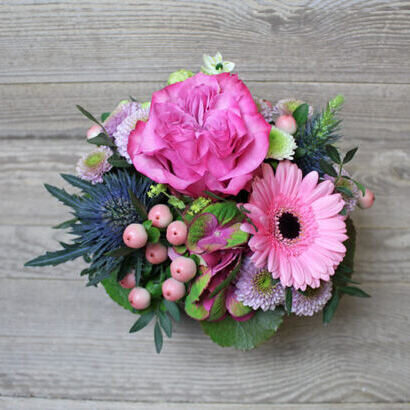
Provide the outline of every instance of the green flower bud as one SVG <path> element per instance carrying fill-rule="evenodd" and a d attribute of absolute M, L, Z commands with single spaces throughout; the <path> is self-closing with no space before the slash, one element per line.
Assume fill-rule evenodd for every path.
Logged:
<path fill-rule="evenodd" d="M 193 76 L 194 75 L 192 71 L 181 69 L 179 70 L 174 72 L 169 75 L 168 81 L 168 85 L 175 84 L 173 83 L 181 82 Z"/>

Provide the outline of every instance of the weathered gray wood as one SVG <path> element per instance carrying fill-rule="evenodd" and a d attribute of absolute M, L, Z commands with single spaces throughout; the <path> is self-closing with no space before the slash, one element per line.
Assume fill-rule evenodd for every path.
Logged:
<path fill-rule="evenodd" d="M 324 404 L 276 404 L 273 406 L 270 404 L 230 404 L 216 403 L 212 404 L 196 403 L 144 403 L 132 402 L 76 400 L 43 399 L 35 398 L 26 398 L 0 397 L 0 409 L 5 410 L 64 410 L 68 409 L 73 410 L 147 410 L 149 405 L 149 410 L 272 410 L 276 409 L 291 410 L 348 410 L 355 409 L 378 410 L 385 410 L 408 409 L 410 406 L 404 403 L 366 403 L 344 404 L 332 404 L 328 403 Z"/>
<path fill-rule="evenodd" d="M 0 383 L 0 395 L 35 396 L 54 398 L 177 402 L 197 402 L 199 398 L 204 402 L 245 403 L 381 402 L 385 401 L 398 402 L 409 401 L 410 361 L 409 349 L 410 329 L 405 324 L 408 319 L 405 308 L 410 288 L 408 284 L 367 285 L 374 298 L 366 300 L 346 297 L 342 300 L 339 312 L 330 326 L 322 327 L 320 316 L 306 319 L 290 318 L 271 341 L 253 351 L 245 353 L 216 346 L 202 334 L 197 323 L 186 319 L 177 326 L 173 338 L 166 341 L 164 351 L 159 356 L 154 353 L 152 326 L 135 335 L 126 334 L 133 321 L 133 315 L 114 305 L 100 289 L 86 289 L 78 282 L 66 281 L 63 287 L 60 281 L 0 279 L 2 323 L 0 331 L 0 360 L 2 364 Z"/>
<path fill-rule="evenodd" d="M 129 81 L 161 79 L 168 73 L 182 67 L 199 67 L 202 52 L 214 52 L 219 49 L 228 58 L 236 62 L 247 79 L 264 80 L 304 81 L 408 82 L 410 67 L 408 56 L 410 35 L 409 0 L 334 1 L 330 2 L 304 0 L 299 2 L 246 0 L 242 1 L 229 0 L 222 2 L 216 0 L 196 1 L 128 1 L 104 2 L 97 0 L 89 0 L 85 2 L 55 1 L 2 1 L 0 17 L 0 53 L 2 57 L 0 68 L 0 81 L 10 83 L 25 82 L 92 81 Z"/>
<path fill-rule="evenodd" d="M 82 153 L 93 148 L 83 140 L 7 140 L 6 150 L 0 151 L 0 189 L 2 200 L 0 216 L 0 224 L 35 225 L 44 225 L 51 226 L 70 218 L 67 209 L 50 196 L 43 187 L 43 183 L 66 187 L 58 173 L 75 173 L 75 164 Z M 410 215 L 408 211 L 408 199 L 410 195 L 410 153 L 407 142 L 387 142 L 383 148 L 374 143 L 363 143 L 362 148 L 349 168 L 354 176 L 363 182 L 376 193 L 376 205 L 369 211 L 357 211 L 354 216 L 358 226 L 370 228 L 410 228 Z M 351 147 L 357 144 L 356 140 L 346 138 L 345 145 Z"/>
<path fill-rule="evenodd" d="M 113 110 L 117 102 L 131 95 L 142 101 L 150 100 L 152 93 L 166 85 L 167 75 L 163 75 L 160 82 L 118 83 L 107 82 L 95 83 L 29 84 L 12 84 L 0 85 L 0 137 L 13 138 L 27 137 L 31 138 L 60 137 L 83 137 L 90 122 L 77 111 L 74 104 L 80 104 L 96 115 Z M 304 99 L 320 110 L 329 99 L 340 93 L 346 96 L 346 103 L 341 114 L 343 121 L 343 134 L 350 138 L 350 143 L 372 143 L 379 147 L 394 141 L 402 142 L 407 141 L 410 130 L 410 119 L 408 113 L 410 102 L 410 85 L 379 84 L 321 83 L 287 83 L 282 79 L 278 82 L 245 82 L 255 95 L 276 101 L 283 98 L 292 97 Z M 238 66 L 238 74 L 243 78 L 242 66 Z M 147 75 L 146 81 L 152 78 Z"/>

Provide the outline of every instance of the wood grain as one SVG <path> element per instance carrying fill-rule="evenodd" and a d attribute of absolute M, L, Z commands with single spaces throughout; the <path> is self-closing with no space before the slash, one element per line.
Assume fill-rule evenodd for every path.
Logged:
<path fill-rule="evenodd" d="M 87 83 L 10 84 L 0 85 L 0 138 L 82 138 L 91 123 L 76 110 L 75 105 L 80 104 L 96 115 L 113 110 L 117 102 L 131 95 L 141 101 L 150 100 L 152 93 L 166 85 L 167 75 L 163 75 L 160 82 L 116 83 L 109 82 Z M 343 120 L 343 133 L 347 138 L 349 144 L 370 143 L 380 148 L 392 145 L 393 141 L 400 143 L 407 142 L 410 131 L 410 118 L 408 114 L 408 108 L 410 104 L 410 85 L 379 84 L 319 83 L 304 82 L 300 83 L 288 83 L 282 80 L 278 82 L 259 82 L 247 81 L 246 83 L 254 95 L 270 99 L 275 102 L 283 98 L 294 97 L 306 100 L 319 110 L 324 107 L 327 101 L 338 94 L 343 94 L 347 101 L 340 115 Z M 243 78 L 242 68 L 238 67 L 239 75 Z"/>
<path fill-rule="evenodd" d="M 330 326 L 322 327 L 320 316 L 305 319 L 290 317 L 272 340 L 254 351 L 245 353 L 216 346 L 202 334 L 197 323 L 186 319 L 177 326 L 173 338 L 166 341 L 164 351 L 159 356 L 154 353 L 151 325 L 136 335 L 126 334 L 134 319 L 132 314 L 113 304 L 100 289 L 85 289 L 80 282 L 66 281 L 63 287 L 60 281 L 0 279 L 2 323 L 0 331 L 0 358 L 1 364 L 0 395 L 10 395 L 73 399 L 124 400 L 151 402 L 196 402 L 200 396 L 202 402 L 247 403 L 265 403 L 404 402 L 409 401 L 410 364 L 408 352 L 410 332 L 407 313 L 402 309 L 406 304 L 410 288 L 408 284 L 367 285 L 374 298 L 367 300 L 349 297 L 343 299 L 337 315 Z"/>
<path fill-rule="evenodd" d="M 216 0 L 191 1 L 183 0 L 128 1 L 122 0 L 114 2 L 95 0 L 78 2 L 62 1 L 2 1 L 0 17 L 0 53 L 2 57 L 0 68 L 0 83 L 27 83 L 73 81 L 132 81 L 161 80 L 170 72 L 183 67 L 199 68 L 202 51 L 212 53 L 219 49 L 229 60 L 235 61 L 246 80 L 376 82 L 409 83 L 410 61 L 408 57 L 410 35 L 409 0 L 378 0 L 358 1 L 354 0 L 289 2 L 276 0 L 227 0 L 223 2 Z"/>

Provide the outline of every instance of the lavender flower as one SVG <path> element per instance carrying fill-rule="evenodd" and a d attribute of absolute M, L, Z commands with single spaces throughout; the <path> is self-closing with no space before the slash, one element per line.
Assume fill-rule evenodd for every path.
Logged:
<path fill-rule="evenodd" d="M 332 281 L 322 282 L 320 287 L 314 289 L 310 288 L 303 294 L 295 290 L 292 290 L 292 313 L 294 313 L 298 316 L 311 316 L 316 313 L 323 309 L 326 304 L 330 299 L 332 295 Z"/>
<path fill-rule="evenodd" d="M 237 300 L 250 307 L 255 310 L 260 308 L 264 311 L 275 309 L 277 305 L 284 303 L 284 290 L 281 284 L 276 280 L 272 278 L 272 274 L 267 270 L 258 268 L 257 269 L 248 256 L 243 261 L 239 274 L 239 278 L 236 284 L 236 289 L 235 293 Z"/>
<path fill-rule="evenodd" d="M 122 100 L 114 110 L 104 122 L 104 127 L 110 136 L 113 137 L 114 134 L 119 126 L 125 118 L 131 115 L 141 108 L 141 104 L 136 102 L 131 102 L 127 100 Z"/>
<path fill-rule="evenodd" d="M 266 121 L 271 123 L 273 120 L 273 109 L 272 104 L 270 101 L 257 97 L 254 98 L 254 99 L 259 111 L 262 115 Z"/>
<path fill-rule="evenodd" d="M 89 181 L 93 184 L 99 183 L 103 182 L 103 174 L 109 171 L 112 167 L 108 160 L 113 153 L 111 149 L 102 145 L 91 152 L 82 156 L 78 162 L 76 167 L 76 171 L 79 177 L 82 179 Z"/>

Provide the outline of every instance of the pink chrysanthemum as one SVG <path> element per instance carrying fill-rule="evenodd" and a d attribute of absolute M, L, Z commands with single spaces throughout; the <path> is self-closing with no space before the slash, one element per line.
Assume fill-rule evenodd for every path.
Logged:
<path fill-rule="evenodd" d="M 112 167 L 108 160 L 113 153 L 111 149 L 102 145 L 91 152 L 83 155 L 79 160 L 76 167 L 76 171 L 78 175 L 81 179 L 89 181 L 93 184 L 99 183 L 103 182 L 103 174 L 109 171 Z"/>
<path fill-rule="evenodd" d="M 284 290 L 281 284 L 273 279 L 271 273 L 265 269 L 256 267 L 249 257 L 248 257 L 243 260 L 236 285 L 235 293 L 237 300 L 250 307 L 255 310 L 260 308 L 264 311 L 273 310 L 279 305 L 283 303 L 285 298 L 284 294 Z"/>
<path fill-rule="evenodd" d="M 118 105 L 104 122 L 104 127 L 109 135 L 112 136 L 116 131 L 118 127 L 124 120 L 126 118 L 135 113 L 139 109 L 141 108 L 141 104 L 137 102 L 124 100 L 119 103 Z"/>
<path fill-rule="evenodd" d="M 302 171 L 294 164 L 288 161 L 280 161 L 275 176 L 271 166 L 266 164 L 262 166 L 263 176 L 254 180 L 249 201 L 246 207 L 250 212 L 249 216 L 257 230 L 249 224 L 245 224 L 243 228 L 253 234 L 248 246 L 253 250 L 252 260 L 258 268 L 266 265 L 274 278 L 279 278 L 283 286 L 305 290 L 307 286 L 315 288 L 320 286 L 320 280 L 328 281 L 345 255 L 346 249 L 343 243 L 347 238 L 345 222 L 339 213 L 344 206 L 344 202 L 340 194 L 334 194 L 334 184 L 330 181 L 325 181 L 318 184 L 318 173 L 314 171 L 302 178 Z"/>
<path fill-rule="evenodd" d="M 323 309 L 326 304 L 330 299 L 332 295 L 332 282 L 330 281 L 328 282 L 322 282 L 320 287 L 315 289 L 311 289 L 307 290 L 307 294 L 301 294 L 300 292 L 293 290 L 292 293 L 292 307 L 291 311 L 298 316 L 311 316 L 316 313 Z"/>

